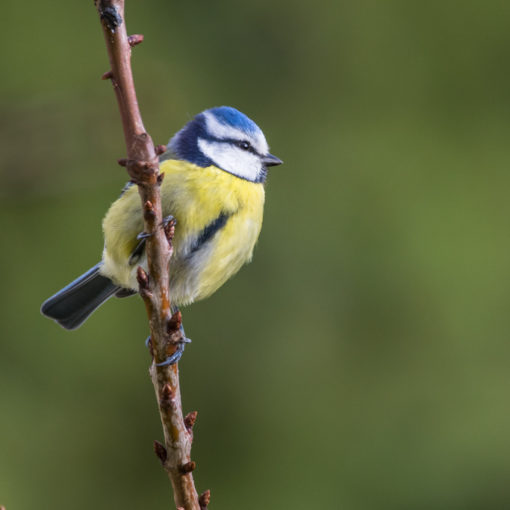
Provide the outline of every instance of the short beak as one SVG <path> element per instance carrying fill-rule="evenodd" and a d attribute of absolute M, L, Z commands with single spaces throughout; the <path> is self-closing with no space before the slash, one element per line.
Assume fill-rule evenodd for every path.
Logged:
<path fill-rule="evenodd" d="M 267 167 L 272 166 L 277 166 L 283 163 L 283 161 L 278 158 L 277 157 L 270 154 L 266 154 L 268 155 L 263 156 L 262 160 L 263 164 Z"/>

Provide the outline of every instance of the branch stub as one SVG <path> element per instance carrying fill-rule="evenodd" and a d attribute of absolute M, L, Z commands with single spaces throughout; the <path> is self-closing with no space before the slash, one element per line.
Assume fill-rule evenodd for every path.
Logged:
<path fill-rule="evenodd" d="M 196 469 L 196 462 L 192 461 L 190 461 L 180 466 L 179 470 L 182 474 L 186 474 L 190 473 Z"/>
<path fill-rule="evenodd" d="M 162 465 L 164 465 L 167 459 L 167 451 L 164 445 L 155 439 L 153 444 L 154 448 L 154 451 L 156 455 L 159 459 L 161 461 Z"/>

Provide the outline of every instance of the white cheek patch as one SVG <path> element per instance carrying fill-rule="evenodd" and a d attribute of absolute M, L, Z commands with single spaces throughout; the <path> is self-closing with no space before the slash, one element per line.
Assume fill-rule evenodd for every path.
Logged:
<path fill-rule="evenodd" d="M 199 137 L 198 142 L 198 146 L 204 155 L 211 159 L 216 166 L 230 173 L 251 181 L 257 181 L 263 169 L 261 162 L 258 156 L 252 153 L 243 150 L 228 143 L 214 142 L 210 142 Z"/>

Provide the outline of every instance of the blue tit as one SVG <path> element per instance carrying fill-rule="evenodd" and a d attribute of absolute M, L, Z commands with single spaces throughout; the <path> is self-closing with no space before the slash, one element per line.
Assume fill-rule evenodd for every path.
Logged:
<path fill-rule="evenodd" d="M 173 304 L 180 306 L 208 297 L 250 260 L 262 226 L 265 182 L 268 168 L 283 163 L 270 153 L 264 134 L 252 120 L 234 108 L 222 106 L 206 110 L 199 114 L 172 137 L 160 162 L 160 171 L 165 174 L 161 188 L 163 216 L 173 216 L 177 222 L 170 265 L 170 294 Z M 140 198 L 136 186 L 128 186 L 117 200 L 110 207 L 103 221 L 104 245 L 102 260 L 92 268 L 44 302 L 40 311 L 67 329 L 74 329 L 80 326 L 96 308 L 113 296 L 121 297 L 136 293 L 138 287 L 136 272 L 139 265 L 148 270 L 143 240 L 138 237 L 144 228 Z"/>

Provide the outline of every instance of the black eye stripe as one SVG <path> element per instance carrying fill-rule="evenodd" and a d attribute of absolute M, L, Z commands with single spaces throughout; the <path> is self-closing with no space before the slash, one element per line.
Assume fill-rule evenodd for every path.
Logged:
<path fill-rule="evenodd" d="M 207 139 L 211 141 L 222 143 L 228 143 L 236 146 L 237 147 L 241 148 L 247 152 L 249 152 L 261 158 L 264 157 L 246 140 L 242 140 L 226 138 L 222 138 L 208 137 Z M 243 143 L 248 143 L 249 147 L 245 149 L 245 148 L 239 146 Z"/>
<path fill-rule="evenodd" d="M 234 146 L 235 145 L 243 150 L 247 152 L 254 153 L 252 154 L 258 155 L 258 154 L 251 144 L 247 141 L 238 141 L 234 142 Z"/>

